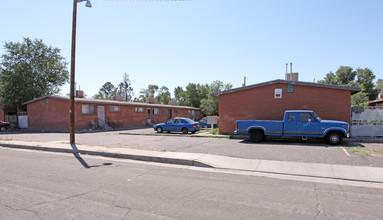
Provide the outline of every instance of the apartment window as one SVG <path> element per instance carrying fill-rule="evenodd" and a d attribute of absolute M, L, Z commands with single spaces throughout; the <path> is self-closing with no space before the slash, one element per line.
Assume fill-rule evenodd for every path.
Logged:
<path fill-rule="evenodd" d="M 196 111 L 196 115 L 199 116 L 200 115 L 200 111 Z"/>
<path fill-rule="evenodd" d="M 82 105 L 82 114 L 96 114 L 96 106 L 94 105 Z"/>
<path fill-rule="evenodd" d="M 121 111 L 121 107 L 119 106 L 110 106 L 109 109 L 110 112 L 120 112 Z"/>
<path fill-rule="evenodd" d="M 144 108 L 142 107 L 136 107 L 135 110 L 135 112 L 144 112 Z"/>
<path fill-rule="evenodd" d="M 191 114 L 191 110 L 187 110 L 187 114 Z"/>
<path fill-rule="evenodd" d="M 178 108 L 177 110 L 176 108 L 174 111 L 175 114 L 178 114 L 179 112 Z"/>
<path fill-rule="evenodd" d="M 159 115 L 159 109 L 158 108 L 154 108 L 153 111 L 153 115 Z"/>
<path fill-rule="evenodd" d="M 168 109 L 162 109 L 162 115 L 168 115 Z"/>
<path fill-rule="evenodd" d="M 287 84 L 287 87 L 286 92 L 289 93 L 294 93 L 294 84 Z"/>

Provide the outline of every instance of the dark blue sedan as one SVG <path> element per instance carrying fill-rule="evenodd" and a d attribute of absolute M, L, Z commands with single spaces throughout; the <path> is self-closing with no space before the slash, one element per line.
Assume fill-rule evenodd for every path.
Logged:
<path fill-rule="evenodd" d="M 205 117 L 201 119 L 200 118 L 199 122 L 201 126 L 201 128 L 211 128 L 211 124 L 207 124 L 207 117 Z M 217 119 L 217 124 L 214 124 L 213 127 L 216 128 L 219 126 L 219 116 Z"/>
<path fill-rule="evenodd" d="M 188 118 L 182 118 L 178 117 L 176 118 L 172 118 L 167 121 L 167 122 L 154 125 L 154 130 L 158 132 L 158 133 L 162 133 L 163 131 L 172 132 L 181 132 L 185 134 L 189 132 L 194 133 L 199 130 L 200 130 L 200 124 Z"/>

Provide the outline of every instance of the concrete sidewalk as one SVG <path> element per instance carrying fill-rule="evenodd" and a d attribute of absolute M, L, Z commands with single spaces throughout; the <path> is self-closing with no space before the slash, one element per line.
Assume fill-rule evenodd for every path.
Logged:
<path fill-rule="evenodd" d="M 54 152 L 77 153 L 92 155 L 147 161 L 174 164 L 202 167 L 216 168 L 221 169 L 247 171 L 274 174 L 279 174 L 306 177 L 326 178 L 330 179 L 376 183 L 383 183 L 383 168 L 362 166 L 337 165 L 331 164 L 308 163 L 279 161 L 251 159 L 245 159 L 207 154 L 193 153 L 171 152 L 151 151 L 122 148 L 109 148 L 98 146 L 90 146 L 82 145 L 72 146 L 69 144 L 61 142 L 36 142 L 14 141 L 7 141 L 1 140 L 0 147 L 37 150 Z"/>

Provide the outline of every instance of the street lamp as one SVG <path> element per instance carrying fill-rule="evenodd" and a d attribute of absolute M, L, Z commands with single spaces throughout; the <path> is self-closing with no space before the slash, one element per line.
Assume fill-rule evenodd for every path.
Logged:
<path fill-rule="evenodd" d="M 90 1 L 88 0 L 74 0 L 73 7 L 73 14 L 72 35 L 72 39 L 71 60 L 71 68 L 70 89 L 70 145 L 75 144 L 75 111 L 74 106 L 75 102 L 74 100 L 75 92 L 75 88 L 74 84 L 75 80 L 75 62 L 76 32 L 76 27 L 77 7 L 77 3 L 83 2 L 86 1 L 86 5 L 84 6 L 91 8 L 92 6 Z"/>

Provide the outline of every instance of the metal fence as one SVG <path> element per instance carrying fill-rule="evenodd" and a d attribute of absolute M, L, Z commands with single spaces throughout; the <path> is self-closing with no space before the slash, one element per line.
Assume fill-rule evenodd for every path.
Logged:
<path fill-rule="evenodd" d="M 10 123 L 10 127 L 13 128 L 17 128 L 18 126 L 18 120 L 17 115 L 5 115 L 5 121 Z"/>
<path fill-rule="evenodd" d="M 351 137 L 383 137 L 383 106 L 371 106 L 366 108 L 362 107 L 353 107 L 351 117 L 352 121 L 351 122 Z"/>

